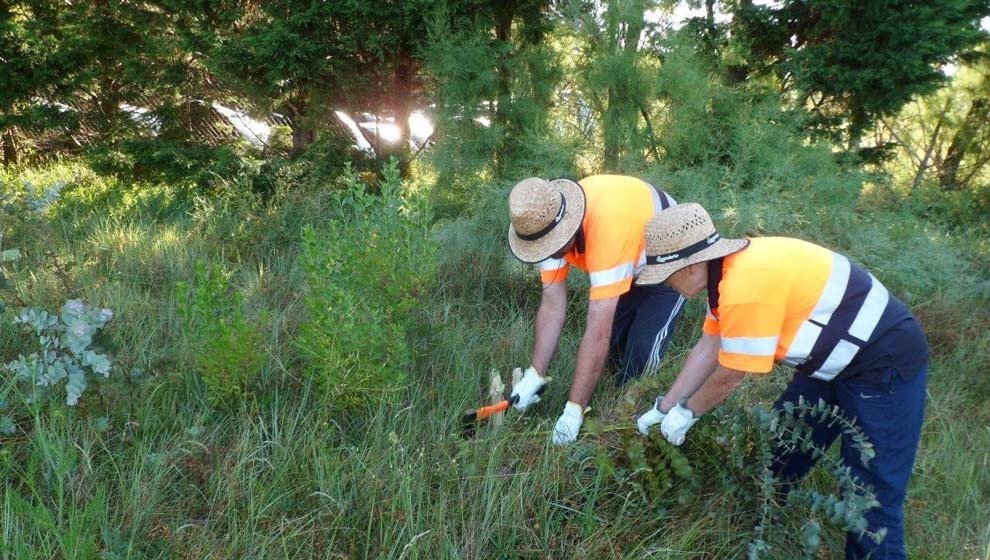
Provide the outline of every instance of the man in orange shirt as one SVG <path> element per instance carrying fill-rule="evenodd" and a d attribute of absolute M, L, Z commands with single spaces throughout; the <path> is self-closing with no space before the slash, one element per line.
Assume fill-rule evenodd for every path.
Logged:
<path fill-rule="evenodd" d="M 535 341 L 530 365 L 512 391 L 516 408 L 524 409 L 539 400 L 538 392 L 548 382 L 547 369 L 558 342 L 566 317 L 566 280 L 570 267 L 576 267 L 588 273 L 590 282 L 590 298 L 584 335 L 579 348 L 568 402 L 553 431 L 554 444 L 569 443 L 577 437 L 588 402 L 600 377 L 607 354 L 611 353 L 617 367 L 620 384 L 649 370 L 655 370 L 667 346 L 684 302 L 676 292 L 664 286 L 636 287 L 632 281 L 645 264 L 644 227 L 648 220 L 675 203 L 670 196 L 637 178 L 613 175 L 596 175 L 576 182 L 564 179 L 549 181 L 537 178 L 526 179 L 515 186 L 509 196 L 510 225 L 507 239 L 513 254 L 524 263 L 539 263 L 543 289 L 541 303 L 536 318 Z"/>
<path fill-rule="evenodd" d="M 843 436 L 840 455 L 857 479 L 874 489 L 880 506 L 865 513 L 869 532 L 887 531 L 881 543 L 854 532 L 847 533 L 846 558 L 904 559 L 903 505 L 922 426 L 929 351 L 918 320 L 876 278 L 838 253 L 798 239 L 775 237 L 744 239 L 721 239 L 704 209 L 696 204 L 683 204 L 663 213 L 646 225 L 647 266 L 637 282 L 644 285 L 667 284 L 688 298 L 707 290 L 709 312 L 701 336 L 667 394 L 657 397 L 653 407 L 638 419 L 638 429 L 644 434 L 658 424 L 665 439 L 678 446 L 699 417 L 725 400 L 747 374 L 769 374 L 776 361 L 795 367 L 796 373 L 774 408 L 803 399 L 813 403 L 822 399 L 855 421 L 874 445 L 875 457 L 864 465 L 852 442 Z M 778 455 L 774 468 L 781 480 L 794 481 L 804 476 L 816 461 L 810 451 Z M 841 435 L 838 425 L 812 422 L 813 438 L 818 448 L 826 448 Z"/>

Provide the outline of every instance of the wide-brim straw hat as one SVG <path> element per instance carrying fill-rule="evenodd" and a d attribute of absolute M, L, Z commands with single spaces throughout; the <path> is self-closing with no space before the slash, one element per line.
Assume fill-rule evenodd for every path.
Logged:
<path fill-rule="evenodd" d="M 677 271 L 692 264 L 716 259 L 740 251 L 749 244 L 749 239 L 738 239 L 722 238 L 718 233 L 709 215 L 702 206 L 696 203 L 686 203 L 674 206 L 659 213 L 645 225 L 645 231 L 647 263 L 637 280 L 637 284 L 644 285 L 662 283 Z"/>
<path fill-rule="evenodd" d="M 563 248 L 577 232 L 584 218 L 586 207 L 585 193 L 579 183 L 566 179 L 555 179 L 551 181 L 536 177 L 523 180 L 513 187 L 508 200 L 510 219 L 508 238 L 510 249 L 519 260 L 526 263 L 536 263 L 546 259 Z"/>

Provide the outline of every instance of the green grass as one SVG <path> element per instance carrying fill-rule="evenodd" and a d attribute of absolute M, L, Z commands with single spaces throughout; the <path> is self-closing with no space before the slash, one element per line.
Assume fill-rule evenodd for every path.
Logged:
<path fill-rule="evenodd" d="M 542 403 L 524 414 L 511 410 L 502 429 L 466 441 L 459 436 L 459 414 L 485 397 L 490 369 L 498 369 L 506 382 L 513 366 L 525 365 L 532 339 L 532 317 L 539 294 L 535 276 L 485 239 L 502 228 L 502 216 L 448 226 L 441 236 L 443 258 L 436 287 L 422 296 L 409 342 L 416 360 L 398 403 L 341 413 L 304 377 L 293 339 L 304 319 L 303 275 L 295 266 L 301 225 L 328 219 L 321 194 L 284 192 L 269 206 L 232 195 L 208 202 L 158 185 L 141 194 L 72 168 L 78 179 L 52 214 L 51 238 L 44 245 L 66 260 L 74 293 L 68 295 L 49 267 L 18 271 L 21 292 L 51 308 L 72 294 L 115 310 L 109 327 L 119 364 L 145 368 L 151 380 L 131 394 L 106 387 L 104 408 L 97 392 L 88 393 L 78 410 L 46 402 L 20 418 L 23 430 L 0 441 L 0 556 L 10 558 L 324 558 L 481 559 L 504 558 L 743 558 L 752 530 L 738 504 L 710 489 L 664 511 L 601 468 L 600 459 L 621 454 L 621 435 L 633 429 L 635 414 L 674 374 L 698 330 L 702 303 L 693 302 L 659 376 L 623 392 L 604 380 L 591 405 L 599 431 L 562 450 L 549 446 L 549 431 L 563 405 L 583 319 L 580 280 L 571 285 L 572 311 L 551 374 L 556 377 Z M 919 294 L 916 304 L 937 353 L 930 374 L 930 404 L 908 503 L 908 541 L 912 558 L 986 558 L 990 553 L 990 415 L 985 408 L 990 323 L 981 313 L 987 302 L 960 300 L 957 292 L 939 293 L 926 278 L 911 279 Z M 189 370 L 191 343 L 182 335 L 174 284 L 192 279 L 196 261 L 220 263 L 229 271 L 267 354 L 257 385 L 236 411 L 210 408 L 203 382 Z M 903 244 L 879 226 L 856 238 L 865 257 L 880 258 Z M 784 381 L 782 374 L 749 385 L 736 398 L 743 402 L 768 402 Z M 0 360 L 12 359 L 25 343 L 6 323 L 0 329 Z M 828 532 L 822 557 L 834 557 L 842 548 L 842 535 Z M 925 273 L 912 262 L 894 261 L 886 275 Z M 759 217 L 777 228 L 793 219 L 778 208 Z M 21 237 L 27 259 L 42 259 L 39 245 Z M 954 251 L 946 262 L 965 271 L 965 261 Z M 758 196 L 741 196 L 740 208 L 756 206 Z M 95 421 L 105 414 L 110 426 L 101 432 Z M 906 260 L 930 249 L 909 249 Z M 827 485 L 829 478 L 816 474 L 813 483 Z"/>

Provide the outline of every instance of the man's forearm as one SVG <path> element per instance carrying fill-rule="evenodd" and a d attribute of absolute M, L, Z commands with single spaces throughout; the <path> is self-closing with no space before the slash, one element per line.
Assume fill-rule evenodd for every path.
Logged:
<path fill-rule="evenodd" d="M 608 351 L 613 319 L 618 298 L 611 298 L 606 300 L 593 300 L 589 302 L 588 314 L 585 331 L 578 352 L 574 376 L 568 400 L 586 407 L 601 375 L 603 367 Z"/>
<path fill-rule="evenodd" d="M 723 402 L 738 386 L 745 377 L 746 372 L 730 369 L 720 365 L 700 388 L 687 400 L 687 407 L 694 412 L 695 416 L 701 416 Z"/>
<path fill-rule="evenodd" d="M 602 338 L 601 334 L 586 331 L 579 348 L 573 382 L 569 394 L 569 400 L 586 407 L 601 375 L 608 349 L 610 332 Z"/>
<path fill-rule="evenodd" d="M 566 318 L 566 289 L 561 285 L 550 285 L 545 289 L 536 318 L 534 347 L 531 359 L 532 366 L 542 375 L 546 377 L 550 361 L 556 349 Z"/>
<path fill-rule="evenodd" d="M 717 368 L 718 351 L 720 343 L 720 337 L 706 334 L 701 337 L 689 354 L 680 372 L 672 385 L 665 395 L 660 407 L 661 412 L 668 412 L 682 397 L 688 397 L 694 393 L 701 387 Z"/>

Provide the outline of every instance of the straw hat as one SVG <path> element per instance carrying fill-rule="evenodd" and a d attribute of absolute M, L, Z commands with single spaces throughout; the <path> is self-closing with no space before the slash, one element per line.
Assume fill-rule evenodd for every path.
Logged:
<path fill-rule="evenodd" d="M 647 265 L 638 278 L 637 285 L 657 284 L 665 281 L 675 272 L 691 264 L 712 260 L 740 251 L 749 244 L 749 239 L 734 239 L 720 238 L 709 215 L 702 206 L 696 203 L 678 204 L 661 212 L 646 224 L 645 230 Z"/>
<path fill-rule="evenodd" d="M 508 235 L 509 246 L 516 258 L 525 263 L 535 263 L 546 259 L 564 247 L 576 233 L 584 218 L 586 206 L 585 193 L 578 183 L 565 179 L 546 180 L 534 177 L 523 180 L 513 187 L 508 200 L 510 220 Z"/>

